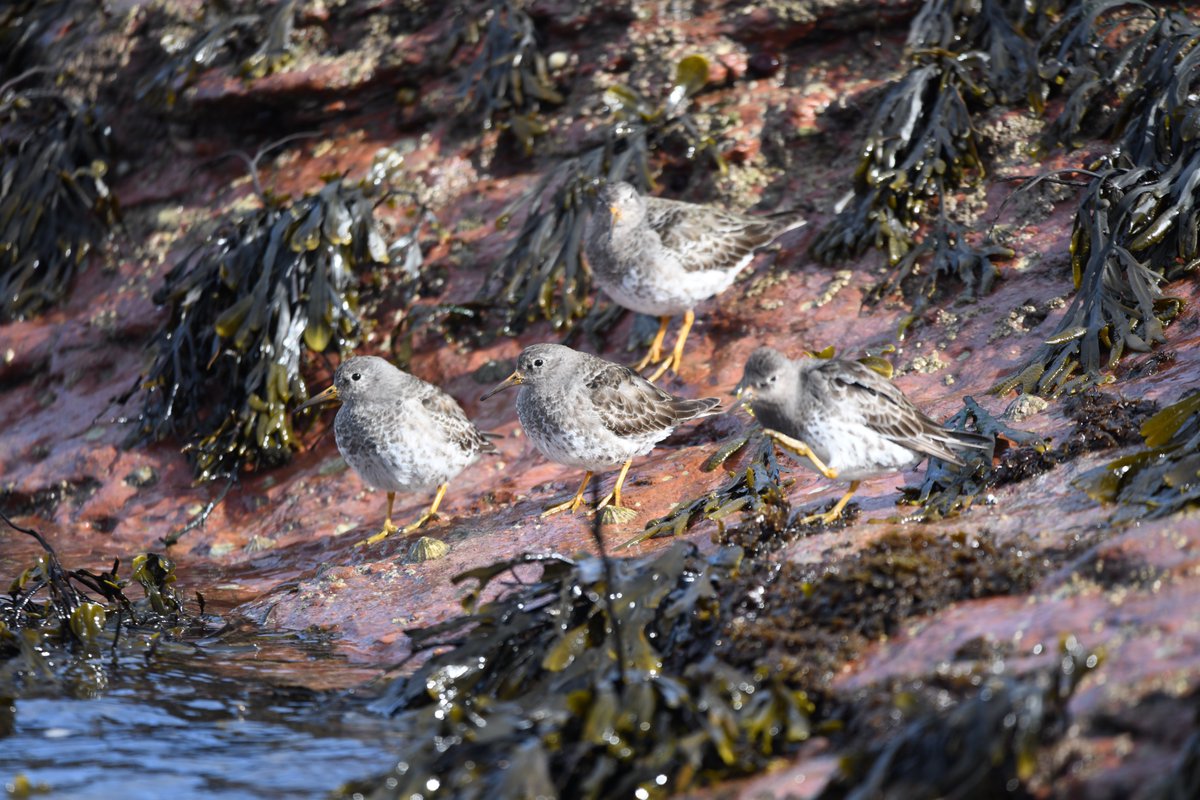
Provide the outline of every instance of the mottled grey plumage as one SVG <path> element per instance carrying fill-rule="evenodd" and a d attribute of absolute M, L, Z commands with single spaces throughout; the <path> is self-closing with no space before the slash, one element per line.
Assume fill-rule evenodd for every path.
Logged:
<path fill-rule="evenodd" d="M 585 469 L 589 474 L 624 464 L 627 470 L 630 459 L 647 453 L 682 422 L 717 413 L 720 401 L 714 398 L 696 400 L 673 397 L 625 367 L 561 345 L 541 344 L 528 347 L 519 356 L 516 372 L 484 398 L 512 385 L 520 384 L 516 407 L 523 430 L 541 453 L 554 462 Z M 613 494 L 614 507 L 620 507 L 620 488 L 625 472 L 624 468 Z M 563 506 L 578 507 L 584 489 L 582 485 L 573 502 Z"/>
<path fill-rule="evenodd" d="M 964 463 L 959 453 L 964 450 L 988 450 L 992 445 L 991 437 L 947 429 L 917 409 L 892 382 L 867 366 L 853 360 L 804 358 L 793 361 L 772 348 L 762 347 L 754 351 L 746 363 L 740 387 L 756 417 L 765 428 L 805 444 L 838 478 L 852 481 L 851 495 L 859 481 L 912 467 L 926 457 L 935 457 L 959 466 Z M 839 513 L 849 493 L 836 509 Z"/>
<path fill-rule="evenodd" d="M 455 400 L 439 388 L 409 374 L 376 356 L 361 356 L 348 359 L 336 370 L 333 386 L 309 402 L 337 399 L 342 403 L 334 423 L 336 442 L 345 460 L 369 486 L 389 492 L 388 512 L 383 533 L 394 531 L 391 520 L 393 493 L 439 490 L 430 512 L 409 529 L 417 527 L 433 515 L 448 483 L 482 454 L 496 449 L 472 423 Z"/>
<path fill-rule="evenodd" d="M 586 254 L 598 286 L 619 304 L 634 311 L 660 317 L 683 313 L 728 287 L 757 251 L 782 233 L 805 223 L 794 214 L 762 216 L 746 215 L 707 205 L 641 195 L 628 183 L 620 182 L 607 185 L 601 192 L 600 203 L 590 218 L 586 239 Z"/>
<path fill-rule="evenodd" d="M 805 224 L 795 213 L 760 216 L 745 215 L 712 206 L 641 195 L 628 182 L 611 183 L 601 191 L 600 202 L 589 220 L 584 249 L 596 284 L 620 306 L 660 318 L 660 330 L 649 355 L 638 368 L 657 359 L 669 316 L 685 313 L 685 320 L 672 357 L 673 365 L 665 365 L 654 377 L 669 367 L 678 370 L 695 305 L 725 290 L 752 260 L 757 250 L 773 241 L 781 233 Z"/>

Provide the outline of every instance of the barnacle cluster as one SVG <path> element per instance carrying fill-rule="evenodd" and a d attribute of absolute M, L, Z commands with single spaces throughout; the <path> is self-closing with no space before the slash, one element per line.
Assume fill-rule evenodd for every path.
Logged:
<path fill-rule="evenodd" d="M 154 299 L 170 308 L 170 316 L 154 340 L 154 362 L 140 383 L 144 400 L 128 441 L 157 440 L 172 436 L 185 438 L 197 480 L 236 475 L 241 469 L 274 465 L 288 460 L 296 444 L 288 411 L 309 395 L 300 370 L 303 350 L 321 353 L 332 343 L 344 352 L 354 344 L 360 331 L 357 269 L 389 262 L 388 248 L 374 217 L 375 200 L 362 185 L 337 179 L 311 195 L 229 218 L 172 269 Z"/>

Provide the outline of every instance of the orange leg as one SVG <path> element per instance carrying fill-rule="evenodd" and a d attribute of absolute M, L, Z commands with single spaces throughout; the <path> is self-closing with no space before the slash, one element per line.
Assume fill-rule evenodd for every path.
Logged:
<path fill-rule="evenodd" d="M 690 309 L 685 312 L 684 319 L 671 355 L 660 364 L 658 368 L 648 379 L 652 382 L 656 380 L 669 370 L 678 374 L 682 365 L 684 346 L 695 319 L 694 312 Z"/>
<path fill-rule="evenodd" d="M 622 486 L 632 462 L 632 457 L 623 464 L 614 487 L 613 491 L 598 503 L 597 510 L 602 509 L 611 504 L 612 508 L 624 508 L 621 499 L 621 492 Z"/>
<path fill-rule="evenodd" d="M 544 517 L 563 511 L 575 512 L 583 501 L 583 494 L 593 475 L 592 471 L 586 471 L 578 490 L 572 499 L 563 503 L 558 504 L 545 509 L 541 516 Z"/>
<path fill-rule="evenodd" d="M 848 490 L 829 512 L 807 516 L 800 520 L 801 524 L 806 524 L 820 520 L 824 524 L 829 524 L 838 519 L 847 504 L 860 485 L 860 481 L 852 481 Z"/>
<path fill-rule="evenodd" d="M 635 371 L 639 371 L 645 368 L 649 364 L 658 362 L 661 358 L 662 346 L 669 323 L 670 319 L 667 315 L 660 318 L 660 326 L 652 342 L 649 350 L 647 354 L 642 360 L 631 368 Z"/>

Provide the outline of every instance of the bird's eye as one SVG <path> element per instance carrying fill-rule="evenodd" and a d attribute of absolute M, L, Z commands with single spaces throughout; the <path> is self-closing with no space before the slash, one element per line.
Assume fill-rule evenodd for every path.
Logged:
<path fill-rule="evenodd" d="M 767 382 L 771 384 L 775 383 L 777 378 L 777 375 L 772 375 L 768 377 Z"/>
<path fill-rule="evenodd" d="M 361 378 L 361 374 L 356 372 L 351 375 L 351 379 L 355 381 L 359 381 Z"/>
<path fill-rule="evenodd" d="M 542 367 L 544 364 L 544 360 L 540 358 L 533 360 L 532 365 L 533 367 L 538 368 Z"/>

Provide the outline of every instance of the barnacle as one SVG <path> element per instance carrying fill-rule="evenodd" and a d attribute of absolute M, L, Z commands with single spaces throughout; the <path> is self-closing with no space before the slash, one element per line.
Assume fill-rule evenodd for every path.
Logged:
<path fill-rule="evenodd" d="M 0 129 L 0 322 L 39 313 L 62 299 L 69 290 L 77 272 L 118 217 L 118 205 L 105 180 L 109 169 L 109 130 L 91 110 L 56 92 L 33 89 L 18 91 L 13 82 L 0 86 L 0 117 L 9 120 Z"/>
<path fill-rule="evenodd" d="M 612 121 L 602 129 L 602 141 L 550 168 L 530 191 L 521 196 L 497 221 L 497 227 L 504 228 L 512 217 L 523 209 L 524 220 L 501 261 L 476 298 L 504 311 L 507 332 L 517 332 L 535 318 L 550 319 L 559 329 L 569 329 L 589 311 L 590 278 L 581 261 L 584 228 L 597 181 L 629 180 L 643 190 L 654 184 L 649 155 L 654 151 L 681 152 L 688 163 L 709 159 L 723 169 L 713 134 L 704 130 L 688 112 L 691 97 L 704 87 L 708 64 L 699 56 L 688 56 L 677 65 L 674 83 L 662 102 L 654 103 L 628 87 L 618 86 L 606 90 L 604 99 Z"/>
<path fill-rule="evenodd" d="M 389 262 L 388 250 L 374 217 L 374 200 L 363 186 L 336 180 L 312 195 L 230 218 L 170 271 L 155 301 L 170 306 L 170 316 L 153 342 L 154 362 L 140 382 L 144 400 L 127 444 L 184 435 L 197 480 L 236 475 L 240 469 L 273 466 L 288 460 L 296 444 L 288 411 L 309 394 L 300 372 L 302 349 L 321 353 L 332 343 L 344 351 L 354 344 L 359 331 L 356 269 Z"/>

